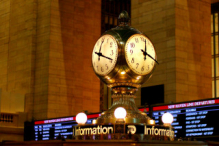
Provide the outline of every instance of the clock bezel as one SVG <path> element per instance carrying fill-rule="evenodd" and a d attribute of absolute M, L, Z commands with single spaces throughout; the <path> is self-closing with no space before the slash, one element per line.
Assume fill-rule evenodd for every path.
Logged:
<path fill-rule="evenodd" d="M 103 33 L 98 39 L 95 43 L 95 44 L 92 51 L 92 67 L 96 75 L 101 79 L 102 79 L 102 81 L 106 83 L 107 80 L 108 82 L 110 78 L 111 80 L 117 73 L 119 69 L 120 55 L 121 50 L 121 46 L 119 42 L 121 42 L 118 40 L 121 40 L 120 36 L 117 34 L 112 32 L 110 33 Z M 114 39 L 116 44 L 117 44 L 117 52 L 116 61 L 113 67 L 112 67 L 111 71 L 108 72 L 104 74 L 100 74 L 97 72 L 96 71 L 93 65 L 93 56 L 94 48 L 97 42 L 98 40 L 99 42 L 99 39 L 107 35 L 108 35 Z"/>
<path fill-rule="evenodd" d="M 124 54 L 126 62 L 126 64 L 128 68 L 126 71 L 129 75 L 135 77 L 133 78 L 140 79 L 142 75 L 143 76 L 148 76 L 149 79 L 150 77 L 150 76 L 153 72 L 156 66 L 156 62 L 154 60 L 154 64 L 152 69 L 150 69 L 152 70 L 144 74 L 138 73 L 138 72 L 133 70 L 128 60 L 128 56 L 126 52 L 127 48 L 127 44 L 129 43 L 129 39 L 133 38 L 135 35 L 140 35 L 145 37 L 149 40 L 152 45 L 154 49 L 155 55 L 154 59 L 157 60 L 156 50 L 155 49 L 154 45 L 149 37 L 142 33 L 135 33 L 137 34 L 133 34 L 127 38 L 126 42 L 124 46 Z"/>

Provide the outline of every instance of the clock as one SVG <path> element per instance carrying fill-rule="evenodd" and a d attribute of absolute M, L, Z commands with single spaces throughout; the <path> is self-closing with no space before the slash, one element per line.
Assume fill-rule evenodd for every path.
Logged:
<path fill-rule="evenodd" d="M 92 56 L 92 62 L 93 68 L 96 74 L 101 76 L 105 76 L 109 74 L 115 67 L 117 62 L 118 54 L 118 45 L 116 39 L 111 35 L 107 34 L 102 36 L 97 40 L 97 41 L 93 49 Z"/>
<path fill-rule="evenodd" d="M 97 124 L 114 123 L 118 123 L 118 122 L 114 115 L 114 110 L 118 107 L 124 107 L 127 111 L 127 115 L 125 119 L 125 123 L 143 123 L 150 124 L 150 118 L 146 116 L 146 114 L 139 111 L 135 105 L 134 99 L 137 89 L 149 79 L 150 79 L 155 68 L 156 64 L 158 64 L 154 47 L 152 43 L 143 33 L 138 30 L 134 28 L 129 26 L 130 20 L 127 12 L 123 11 L 119 16 L 118 21 L 119 25 L 116 27 L 106 31 L 104 33 L 97 41 L 93 49 L 92 56 L 92 66 L 95 73 L 101 81 L 105 83 L 111 89 L 112 93 L 113 102 L 112 106 L 97 119 Z M 101 93 L 104 93 L 104 88 L 101 88 Z"/>
<path fill-rule="evenodd" d="M 156 59 L 156 53 L 154 47 L 152 43 L 145 35 L 141 34 L 135 34 L 131 36 L 130 36 L 127 41 L 125 45 L 125 58 L 128 65 L 132 72 L 133 72 L 138 75 L 146 75 L 151 73 L 155 65 Z"/>

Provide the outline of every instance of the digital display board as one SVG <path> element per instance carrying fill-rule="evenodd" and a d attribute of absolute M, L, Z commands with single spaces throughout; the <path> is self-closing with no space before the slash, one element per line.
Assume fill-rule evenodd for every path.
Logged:
<path fill-rule="evenodd" d="M 77 126 L 76 119 L 75 115 L 74 117 L 65 117 L 61 118 L 51 119 L 36 121 L 34 123 L 34 139 L 35 141 L 42 140 L 51 140 L 56 139 L 60 134 L 63 138 L 68 139 L 72 139 L 73 131 L 73 126 Z M 86 124 L 92 124 L 92 120 L 97 118 L 102 114 L 98 113 L 95 113 L 97 114 L 88 114 L 87 116 L 88 120 L 87 120 Z M 149 110 L 149 108 L 141 108 L 140 111 L 144 112 Z M 32 137 L 31 140 L 33 140 Z"/>
<path fill-rule="evenodd" d="M 209 100 L 191 102 L 168 105 L 156 106 L 153 107 L 152 118 L 155 119 L 155 123 L 157 124 L 161 124 L 161 116 L 166 112 L 173 114 L 174 120 L 172 124 L 173 129 L 174 127 L 175 137 L 179 138 L 200 136 L 213 136 L 219 135 L 219 126 L 217 121 L 217 117 L 219 114 L 219 99 L 213 99 Z"/>
<path fill-rule="evenodd" d="M 219 101 L 218 97 L 213 99 L 206 100 L 172 104 L 157 106 L 151 106 L 149 117 L 150 115 L 157 125 L 164 124 L 161 122 L 161 118 L 164 113 L 167 112 L 171 113 L 174 117 L 174 122 L 173 120 L 172 127 L 174 128 L 175 136 L 176 138 L 193 137 L 217 136 L 219 136 L 219 127 L 217 121 L 217 117 L 219 114 Z M 37 121 L 34 122 L 34 138 L 37 142 L 37 140 L 45 140 L 56 139 L 60 135 L 67 139 L 72 139 L 73 127 L 77 125 L 74 117 L 65 117 L 63 118 L 52 119 Z M 99 118 L 100 113 L 95 113 L 97 114 L 92 114 L 88 115 L 87 124 L 91 124 L 93 119 Z M 140 108 L 139 110 L 144 112 L 148 112 L 150 108 Z"/>
<path fill-rule="evenodd" d="M 51 140 L 56 139 L 59 135 L 66 139 L 72 139 L 73 131 L 73 126 L 76 126 L 77 124 L 75 120 L 77 118 L 73 117 L 64 117 L 66 118 L 61 118 L 45 120 L 37 121 L 34 122 L 34 138 L 36 141 L 41 140 Z M 101 114 L 90 114 L 92 115 L 88 115 L 88 119 L 86 124 L 91 124 L 93 119 L 96 119 Z"/>

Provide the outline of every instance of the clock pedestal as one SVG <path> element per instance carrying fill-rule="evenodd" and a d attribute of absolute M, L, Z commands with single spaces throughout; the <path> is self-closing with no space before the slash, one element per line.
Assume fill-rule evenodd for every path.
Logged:
<path fill-rule="evenodd" d="M 112 93 L 113 103 L 109 110 L 103 112 L 99 118 L 98 116 L 97 123 L 98 124 L 102 124 L 111 123 L 113 124 L 117 122 L 117 120 L 114 115 L 114 112 L 116 108 L 121 107 L 125 108 L 127 113 L 125 120 L 124 118 L 125 123 L 141 123 L 150 124 L 150 122 L 151 118 L 147 116 L 147 114 L 143 112 L 139 111 L 135 104 L 135 95 L 134 95 L 137 90 L 136 88 L 124 87 L 122 87 L 112 88 L 113 94 Z"/>
<path fill-rule="evenodd" d="M 129 26 L 130 19 L 127 12 L 123 11 L 119 16 L 118 20 L 119 24 L 117 27 L 107 31 L 98 39 L 94 47 L 92 55 L 92 66 L 96 74 L 106 85 L 112 89 L 113 104 L 108 110 L 103 112 L 96 120 L 93 124 L 87 125 L 79 125 L 74 127 L 74 135 L 76 138 L 93 139 L 93 140 L 100 139 L 128 139 L 136 137 L 140 139 L 150 140 L 155 139 L 169 140 L 173 139 L 174 132 L 171 128 L 160 125 L 155 125 L 155 121 L 148 117 L 146 113 L 139 111 L 135 104 L 135 94 L 138 88 L 151 77 L 157 63 L 155 50 L 151 41 L 141 32 L 136 29 Z"/>

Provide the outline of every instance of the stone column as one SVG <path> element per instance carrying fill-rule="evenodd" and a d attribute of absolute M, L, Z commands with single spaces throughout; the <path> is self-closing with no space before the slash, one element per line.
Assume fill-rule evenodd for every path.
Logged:
<path fill-rule="evenodd" d="M 91 56 L 94 44 L 101 34 L 101 0 L 92 1 L 78 0 L 21 0 L 17 1 L 11 0 L 2 0 L 0 3 L 0 49 L 0 89 L 7 91 L 25 95 L 26 99 L 25 106 L 25 110 L 28 114 L 28 119 L 43 119 L 74 115 L 82 110 L 88 110 L 88 112 L 99 112 L 99 80 L 94 73 L 91 64 Z"/>
<path fill-rule="evenodd" d="M 132 26 L 142 30 L 152 41 L 155 47 L 159 64 L 156 69 L 152 78 L 142 86 L 144 87 L 164 84 L 165 103 L 174 102 L 180 102 L 184 101 L 211 98 L 211 58 L 210 17 L 211 0 L 155 0 L 151 1 L 145 0 L 132 0 L 131 15 L 132 20 L 131 21 Z"/>

